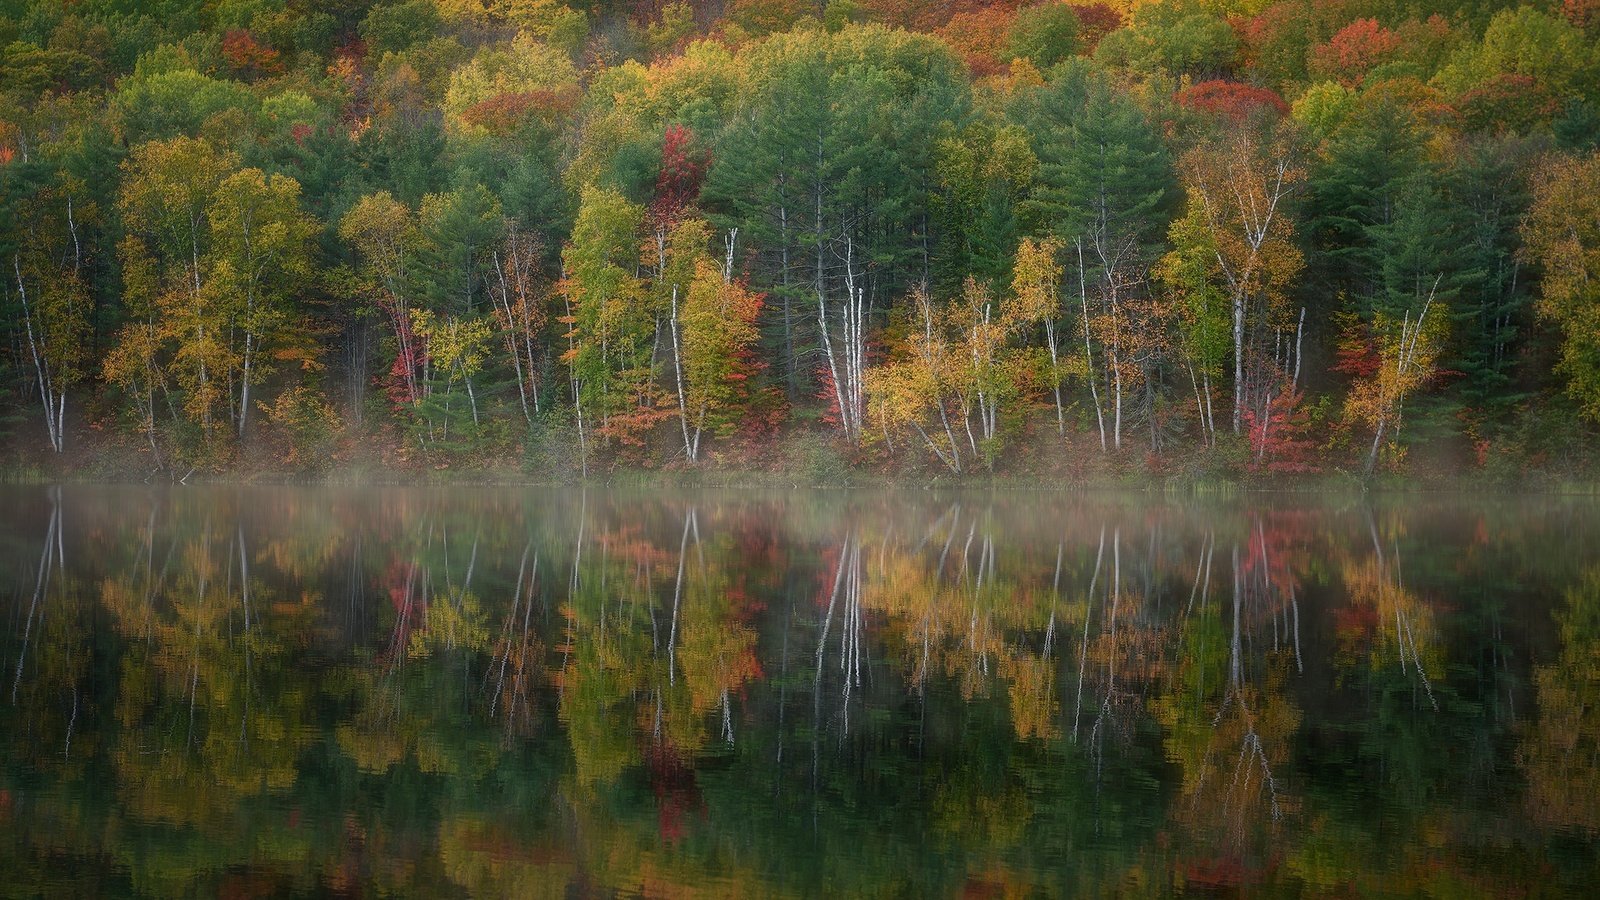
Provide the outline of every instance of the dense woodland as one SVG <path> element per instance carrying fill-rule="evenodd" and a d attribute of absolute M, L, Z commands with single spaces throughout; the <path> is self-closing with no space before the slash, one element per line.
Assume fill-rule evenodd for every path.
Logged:
<path fill-rule="evenodd" d="M 422 472 L 451 467 L 579 478 L 626 468 L 721 468 L 969 475 L 1384 473 L 1587 471 L 1600 396 L 1600 1 L 1171 0 L 1143 3 L 887 0 L 559 3 L 554 0 L 0 0 L 0 432 L 11 466 L 138 475 L 323 470 L 342 465 Z"/>

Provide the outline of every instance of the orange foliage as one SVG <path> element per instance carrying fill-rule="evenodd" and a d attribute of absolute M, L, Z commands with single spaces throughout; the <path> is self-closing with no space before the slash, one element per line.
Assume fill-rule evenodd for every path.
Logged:
<path fill-rule="evenodd" d="M 576 88 L 562 91 L 541 90 L 524 92 L 504 92 L 472 105 L 462 112 L 462 119 L 466 124 L 481 127 L 495 134 L 506 134 L 514 131 L 532 117 L 549 118 L 570 113 L 578 98 Z"/>
<path fill-rule="evenodd" d="M 1389 58 L 1400 46 L 1401 40 L 1397 34 L 1379 24 L 1375 18 L 1355 19 L 1335 34 L 1328 41 L 1313 48 L 1310 61 L 1313 74 L 1336 79 L 1348 87 L 1356 87 L 1368 71 Z"/>
<path fill-rule="evenodd" d="M 1277 116 L 1287 115 L 1289 109 L 1288 104 L 1274 91 L 1240 83 L 1220 80 L 1210 80 L 1179 90 L 1175 101 L 1180 105 L 1215 116 L 1223 117 L 1237 122 L 1245 120 L 1264 110 L 1272 112 Z"/>
<path fill-rule="evenodd" d="M 1500 72 L 1482 85 L 1461 95 L 1456 101 L 1462 127 L 1468 130 L 1498 132 L 1507 130 L 1522 131 L 1540 122 L 1550 120 L 1560 112 L 1561 102 L 1550 90 L 1531 76 Z"/>
<path fill-rule="evenodd" d="M 1561 14 L 1576 27 L 1587 29 L 1592 26 L 1600 25 L 1600 0 L 1563 0 Z"/>
<path fill-rule="evenodd" d="M 278 74 L 284 69 L 278 51 L 257 41 L 249 31 L 243 30 L 228 31 L 221 42 L 221 53 L 232 69 L 241 72 L 253 72 L 261 74 Z"/>
<path fill-rule="evenodd" d="M 1123 26 L 1123 16 L 1118 10 L 1103 2 L 1072 4 L 1079 23 L 1080 54 L 1092 55 L 1102 37 Z"/>
<path fill-rule="evenodd" d="M 970 11 L 959 12 L 952 16 L 947 24 L 937 32 L 938 36 L 961 55 L 975 76 L 981 77 L 998 73 L 1004 56 L 1009 33 L 1015 19 L 1015 11 L 1002 3 Z"/>

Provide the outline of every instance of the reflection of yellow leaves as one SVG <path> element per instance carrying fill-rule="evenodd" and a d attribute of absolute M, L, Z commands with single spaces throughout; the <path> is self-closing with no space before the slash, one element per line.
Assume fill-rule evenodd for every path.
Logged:
<path fill-rule="evenodd" d="M 1001 673 L 1011 679 L 1009 692 L 1012 720 L 1019 739 L 1037 738 L 1043 740 L 1055 739 L 1060 733 L 1056 721 L 1056 707 L 1054 695 L 1055 662 L 1024 654 L 1002 660 Z"/>
<path fill-rule="evenodd" d="M 1592 833 L 1600 830 L 1600 749 L 1600 569 L 1594 569 L 1579 586 L 1567 592 L 1567 608 L 1557 616 L 1562 626 L 1563 647 L 1559 659 L 1552 665 L 1538 666 L 1534 673 L 1538 714 L 1521 741 L 1520 756 L 1529 784 L 1527 804 L 1534 818 L 1548 825 L 1580 828 Z"/>
<path fill-rule="evenodd" d="M 577 873 L 576 867 L 563 851 L 547 847 L 527 847 L 516 836 L 499 834 L 493 824 L 475 819 L 455 818 L 442 823 L 439 830 L 440 861 L 448 877 L 472 895 L 529 898 L 556 898 L 565 896 Z"/>
<path fill-rule="evenodd" d="M 347 723 L 339 725 L 336 730 L 336 740 L 341 750 L 356 763 L 360 770 L 367 773 L 382 773 L 405 758 L 407 743 L 406 739 L 392 731 L 374 730 L 357 730 L 355 726 Z"/>
<path fill-rule="evenodd" d="M 756 637 L 753 630 L 743 625 L 712 621 L 697 627 L 686 627 L 683 644 L 677 655 L 690 691 L 694 711 L 702 713 L 719 704 L 724 692 L 736 690 L 743 684 L 759 675 L 760 669 L 755 654 Z M 689 625 L 699 625 L 690 617 Z"/>
<path fill-rule="evenodd" d="M 1365 648 L 1372 670 L 1396 664 L 1406 671 L 1413 671 L 1420 663 L 1423 673 L 1443 671 L 1443 657 L 1434 636 L 1432 607 L 1415 593 L 1397 584 L 1383 560 L 1374 555 L 1346 562 L 1341 572 L 1351 608 L 1367 607 L 1367 612 L 1349 617 L 1352 623 L 1371 623 L 1372 633 L 1366 634 L 1358 628 L 1344 629 L 1340 635 L 1340 658 L 1352 661 L 1364 641 L 1370 642 Z"/>
<path fill-rule="evenodd" d="M 934 802 L 935 817 L 940 831 L 952 835 L 959 835 L 964 842 L 997 850 L 1014 846 L 1020 842 L 1030 820 L 1032 806 L 1024 792 L 1014 786 L 999 791 L 973 794 L 948 790 L 941 793 Z M 977 786 L 971 783 L 966 789 L 975 790 Z"/>
<path fill-rule="evenodd" d="M 473 592 L 463 592 L 454 603 L 448 597 L 438 596 L 427 607 L 422 628 L 411 633 L 408 654 L 413 658 L 425 657 L 438 649 L 482 650 L 488 643 L 488 629 L 481 602 Z"/>

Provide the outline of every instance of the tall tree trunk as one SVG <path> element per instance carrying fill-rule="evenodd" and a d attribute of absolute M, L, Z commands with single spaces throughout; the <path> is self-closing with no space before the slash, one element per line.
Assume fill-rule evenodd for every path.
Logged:
<path fill-rule="evenodd" d="M 65 400 L 65 388 L 60 389 L 58 396 L 55 380 L 51 374 L 43 324 L 36 332 L 25 283 L 21 273 L 19 259 L 14 255 L 13 266 L 24 317 L 25 329 L 31 356 L 34 366 L 44 414 L 48 440 L 53 452 L 60 454 L 64 446 L 63 423 Z"/>
<path fill-rule="evenodd" d="M 1091 333 L 1086 291 L 1086 278 L 1081 237 L 1077 242 L 1080 282 L 1080 296 L 1086 365 L 1086 376 L 1088 380 L 1095 409 L 1102 452 L 1108 452 L 1104 414 L 1097 387 L 1091 345 Z"/>
<path fill-rule="evenodd" d="M 686 396 L 684 384 L 681 344 L 679 333 L 678 316 L 678 295 L 679 287 L 675 283 L 671 290 L 671 310 L 669 324 L 680 422 L 686 457 L 691 464 L 696 463 L 697 441 L 691 440 L 688 421 Z"/>

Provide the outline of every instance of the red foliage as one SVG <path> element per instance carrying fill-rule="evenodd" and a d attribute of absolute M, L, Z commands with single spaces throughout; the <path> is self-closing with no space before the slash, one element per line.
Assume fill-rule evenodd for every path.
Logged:
<path fill-rule="evenodd" d="M 658 172 L 655 198 L 651 205 L 651 213 L 655 221 L 665 224 L 676 221 L 683 209 L 694 202 L 698 197 L 702 183 L 711 161 L 710 151 L 693 149 L 695 135 L 692 129 L 680 124 L 667 126 L 663 139 L 660 168 Z"/>
<path fill-rule="evenodd" d="M 1080 53 L 1084 55 L 1092 55 L 1102 37 L 1123 26 L 1123 16 L 1113 7 L 1103 2 L 1094 2 L 1072 6 L 1079 22 Z"/>
<path fill-rule="evenodd" d="M 1280 473 L 1308 473 L 1320 471 L 1312 456 L 1316 445 L 1308 434 L 1311 425 L 1309 414 L 1301 407 L 1303 392 L 1296 390 L 1285 390 L 1271 398 L 1265 416 L 1252 409 L 1245 409 L 1242 418 L 1248 430 L 1251 453 L 1250 470 Z"/>
<path fill-rule="evenodd" d="M 231 30 L 224 35 L 221 45 L 221 53 L 232 69 L 241 72 L 253 72 L 261 74 L 276 74 L 281 72 L 283 68 L 278 51 L 259 42 L 248 30 Z"/>
<path fill-rule="evenodd" d="M 419 399 L 412 387 L 418 374 L 426 362 L 427 355 L 424 343 L 414 330 L 406 312 L 387 300 L 380 300 L 378 305 L 389 317 L 397 339 L 396 356 L 390 368 L 384 388 L 392 403 L 399 407 L 413 404 Z"/>
<path fill-rule="evenodd" d="M 1481 86 L 1463 94 L 1455 101 L 1462 127 L 1468 130 L 1494 132 L 1521 131 L 1555 116 L 1560 112 L 1560 100 L 1542 84 L 1529 76 L 1501 72 Z"/>
<path fill-rule="evenodd" d="M 1377 372 L 1382 363 L 1381 356 L 1370 332 L 1363 323 L 1345 326 L 1336 351 L 1337 361 L 1331 369 L 1354 378 L 1365 378 L 1370 377 Z"/>
<path fill-rule="evenodd" d="M 333 49 L 331 58 L 335 60 L 346 59 L 359 63 L 365 60 L 368 54 L 368 46 L 365 40 L 356 34 L 351 34 L 338 46 Z"/>
<path fill-rule="evenodd" d="M 1289 105 L 1274 91 L 1237 82 L 1218 80 L 1209 80 L 1180 90 L 1175 99 L 1179 105 L 1215 116 L 1223 117 L 1236 122 L 1243 121 L 1265 111 L 1277 116 L 1286 115 L 1289 111 Z"/>
<path fill-rule="evenodd" d="M 1332 36 L 1329 41 L 1313 48 L 1310 61 L 1313 73 L 1335 78 L 1348 87 L 1356 87 L 1368 71 L 1389 58 L 1400 46 L 1402 39 L 1394 32 L 1385 28 L 1372 18 L 1360 18 L 1351 22 Z"/>
<path fill-rule="evenodd" d="M 1003 3 L 970 11 L 956 13 L 938 33 L 941 39 L 963 57 L 970 71 L 978 78 L 1000 72 L 1008 36 L 1015 19 L 1015 10 Z"/>
<path fill-rule="evenodd" d="M 1241 25 L 1239 31 L 1242 43 L 1246 49 L 1247 62 L 1254 64 L 1258 55 L 1277 44 L 1284 42 L 1289 38 L 1305 34 L 1306 24 L 1303 8 L 1298 3 L 1280 2 L 1267 7 L 1251 19 Z"/>
<path fill-rule="evenodd" d="M 1562 7 L 1562 15 L 1575 26 L 1581 29 L 1586 29 L 1591 26 L 1600 25 L 1600 0 L 1563 0 Z"/>
<path fill-rule="evenodd" d="M 498 94 L 470 106 L 462 114 L 462 120 L 467 124 L 482 127 L 496 134 L 506 134 L 514 131 L 532 117 L 551 118 L 569 113 L 578 99 L 575 92 L 541 90 L 528 92 L 507 92 Z"/>

